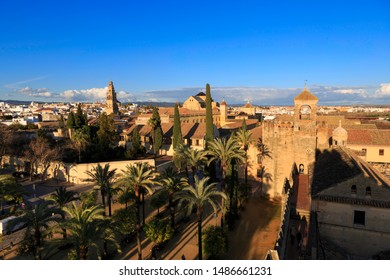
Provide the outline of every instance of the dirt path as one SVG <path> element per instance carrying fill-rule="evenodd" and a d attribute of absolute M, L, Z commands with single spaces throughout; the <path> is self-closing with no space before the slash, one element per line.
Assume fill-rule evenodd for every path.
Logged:
<path fill-rule="evenodd" d="M 241 218 L 235 226 L 235 230 L 229 233 L 229 250 L 227 259 L 238 260 L 245 260 L 264 259 L 268 250 L 273 249 L 278 235 L 281 218 L 280 215 L 280 205 L 274 204 L 264 199 L 253 197 L 248 202 L 246 205 L 246 209 L 241 213 Z"/>

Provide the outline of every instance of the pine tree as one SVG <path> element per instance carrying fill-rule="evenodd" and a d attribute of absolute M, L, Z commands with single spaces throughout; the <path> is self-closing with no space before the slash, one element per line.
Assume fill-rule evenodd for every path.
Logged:
<path fill-rule="evenodd" d="M 183 143 L 181 128 L 180 116 L 179 111 L 179 107 L 178 109 L 179 104 L 177 103 L 175 106 L 174 114 L 174 118 L 173 137 L 173 149 L 174 149 L 178 146 Z"/>
<path fill-rule="evenodd" d="M 152 128 L 153 147 L 154 153 L 157 156 L 160 149 L 162 145 L 162 139 L 163 135 L 162 134 L 161 121 L 159 113 L 157 107 L 153 107 L 153 113 L 151 118 L 149 119 L 148 123 Z"/>
<path fill-rule="evenodd" d="M 210 85 L 208 84 L 206 84 L 206 145 L 214 139 L 213 126 L 212 103 L 212 102 L 210 90 Z"/>

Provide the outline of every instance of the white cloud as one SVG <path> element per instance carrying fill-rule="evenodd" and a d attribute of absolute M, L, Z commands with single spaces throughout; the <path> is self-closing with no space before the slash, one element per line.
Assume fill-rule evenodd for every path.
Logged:
<path fill-rule="evenodd" d="M 61 93 L 60 96 L 66 99 L 74 101 L 98 101 L 102 100 L 106 98 L 107 87 L 103 88 L 94 88 L 82 90 L 67 90 Z"/>
<path fill-rule="evenodd" d="M 379 89 L 378 88 L 373 96 L 373 97 L 378 98 L 390 97 L 390 83 L 381 83 Z"/>
<path fill-rule="evenodd" d="M 17 92 L 33 97 L 53 97 L 54 94 L 51 92 L 46 88 L 42 88 L 34 89 L 30 87 L 24 87 L 24 88 L 17 90 Z"/>

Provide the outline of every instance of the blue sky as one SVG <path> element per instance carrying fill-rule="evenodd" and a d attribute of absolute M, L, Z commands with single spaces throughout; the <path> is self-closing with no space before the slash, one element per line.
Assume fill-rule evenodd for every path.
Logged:
<path fill-rule="evenodd" d="M 367 103 L 390 104 L 390 1 L 214 1 L 38 1 L 0 1 L 0 99 L 10 99 L 48 101 L 83 101 L 100 100 L 104 98 L 105 88 L 110 80 L 114 82 L 120 101 L 183 101 L 188 95 L 195 94 L 207 84 L 211 84 L 213 98 L 218 101 L 224 97 L 228 103 L 243 103 L 248 100 L 259 105 L 292 104 L 292 97 L 302 89 L 306 80 L 310 90 L 319 96 L 321 104 L 344 104 Z"/>

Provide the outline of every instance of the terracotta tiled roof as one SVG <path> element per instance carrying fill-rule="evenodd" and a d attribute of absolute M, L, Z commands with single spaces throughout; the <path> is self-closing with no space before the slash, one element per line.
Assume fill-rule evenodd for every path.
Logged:
<path fill-rule="evenodd" d="M 161 126 L 163 133 L 163 137 L 168 138 L 172 137 L 173 131 L 172 133 L 173 128 L 173 124 L 171 123 L 162 123 Z M 151 126 L 147 125 L 143 125 L 139 132 L 141 136 L 147 136 L 150 134 L 152 129 Z"/>
<path fill-rule="evenodd" d="M 183 123 L 181 127 L 182 128 L 182 132 L 183 138 L 187 138 L 188 139 L 192 138 L 197 139 L 203 139 L 206 133 L 206 124 L 204 123 L 197 123 L 191 124 L 187 123 Z"/>
<path fill-rule="evenodd" d="M 390 208 L 390 201 L 384 201 L 370 200 L 358 198 L 350 197 L 335 196 L 325 195 L 320 195 L 313 197 L 316 199 L 324 201 L 342 203 L 350 204 L 354 205 L 371 206 L 379 208 Z"/>
<path fill-rule="evenodd" d="M 305 101 L 309 100 L 318 101 L 318 98 L 305 88 L 301 93 L 294 98 L 294 101 L 299 101 L 297 100 Z"/>
<path fill-rule="evenodd" d="M 242 127 L 242 120 L 238 119 L 236 120 L 227 120 L 230 121 L 226 124 L 225 124 L 223 128 L 226 129 L 238 129 Z M 257 124 L 258 122 L 258 120 L 256 119 L 245 119 L 247 127 L 248 126 L 253 126 Z"/>
<path fill-rule="evenodd" d="M 248 101 L 244 106 L 246 108 L 253 108 L 253 104 L 252 106 Z"/>
<path fill-rule="evenodd" d="M 348 133 L 348 143 L 351 144 L 356 144 L 377 145 L 390 145 L 390 130 L 365 130 L 361 129 L 357 130 L 358 129 L 347 129 Z"/>

